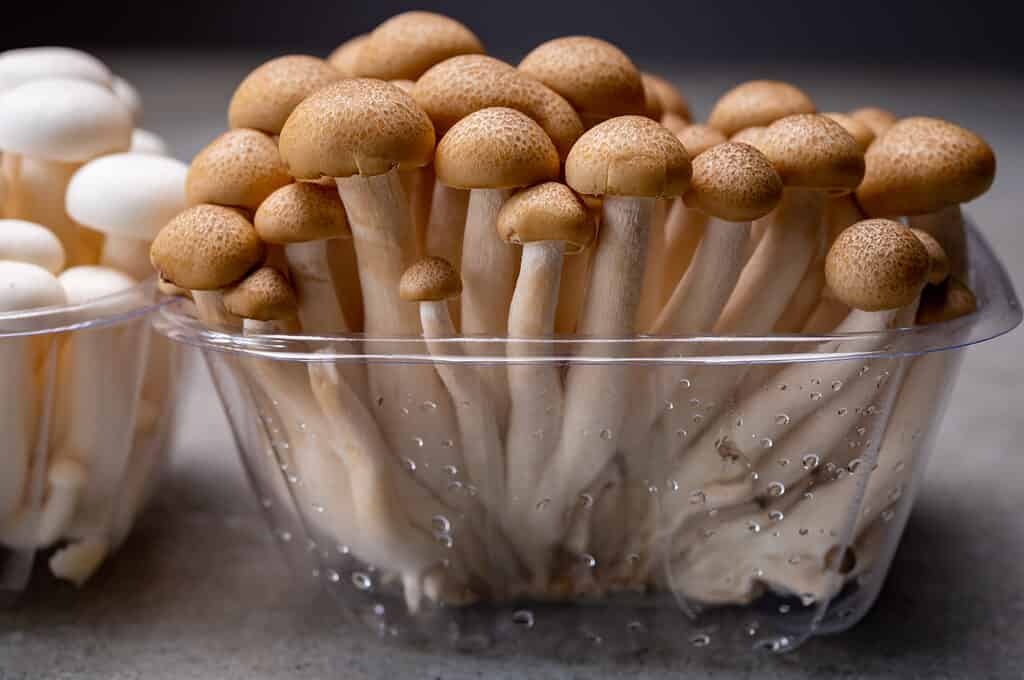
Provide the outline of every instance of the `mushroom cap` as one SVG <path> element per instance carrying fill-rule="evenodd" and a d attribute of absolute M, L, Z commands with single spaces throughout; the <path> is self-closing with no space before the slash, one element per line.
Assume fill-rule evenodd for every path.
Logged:
<path fill-rule="evenodd" d="M 753 146 L 764 153 L 765 145 L 765 140 L 768 130 L 768 126 L 752 126 L 739 131 L 730 137 L 728 141 L 741 142 Z"/>
<path fill-rule="evenodd" d="M 190 299 L 192 298 L 191 292 L 168 281 L 161 276 L 157 276 L 157 290 L 163 295 L 171 297 L 182 297 Z"/>
<path fill-rule="evenodd" d="M 109 267 L 88 265 L 72 267 L 64 271 L 58 278 L 67 296 L 67 303 L 72 305 L 83 304 L 130 289 L 138 283 L 132 277 L 118 270 Z"/>
<path fill-rule="evenodd" d="M 782 118 L 771 124 L 766 131 L 761 150 L 775 166 L 787 187 L 800 187 L 824 190 L 837 194 L 847 193 L 859 185 L 864 175 L 864 154 L 853 137 L 834 121 L 824 116 L 815 114 L 798 114 Z"/>
<path fill-rule="evenodd" d="M 692 159 L 714 146 L 727 142 L 728 138 L 715 128 L 701 124 L 693 124 L 674 131 L 676 135 L 684 146 Z"/>
<path fill-rule="evenodd" d="M 641 115 L 645 112 L 644 88 L 640 72 L 626 54 L 609 42 L 587 36 L 572 36 L 554 39 L 541 44 L 523 58 L 517 68 L 540 81 L 565 98 L 575 107 L 584 125 L 588 127 L 613 117 L 632 114 Z"/>
<path fill-rule="evenodd" d="M 15 261 L 29 263 L 39 266 L 54 274 L 59 273 L 65 266 L 65 252 L 62 244 L 55 234 L 45 227 L 32 222 L 16 219 L 0 219 L 0 260 Z"/>
<path fill-rule="evenodd" d="M 462 54 L 482 54 L 485 50 L 476 35 L 460 22 L 439 14 L 421 11 L 411 11 L 394 16 L 380 24 L 368 36 L 358 51 L 356 67 L 359 76 L 386 80 L 405 79 L 416 80 L 430 67 L 448 58 Z"/>
<path fill-rule="evenodd" d="M 393 85 L 397 87 L 408 94 L 412 95 L 415 85 L 415 81 L 404 79 L 390 80 L 389 82 Z"/>
<path fill-rule="evenodd" d="M 951 264 L 948 256 L 941 244 L 929 233 L 921 229 L 911 228 L 912 233 L 922 242 L 928 252 L 931 264 L 928 282 L 933 285 L 937 285 L 941 283 L 949 277 L 951 273 Z"/>
<path fill-rule="evenodd" d="M 534 119 L 549 136 L 564 160 L 575 141 L 583 134 L 583 125 L 573 106 L 561 96 L 539 81 L 501 61 L 484 55 L 460 55 L 435 65 L 420 77 L 413 90 L 413 96 L 430 117 L 438 135 L 443 135 L 461 119 L 478 110 L 490 107 L 505 107 L 515 109 Z"/>
<path fill-rule="evenodd" d="M 368 34 L 359 34 L 340 44 L 327 58 L 328 63 L 339 72 L 343 78 L 353 78 L 363 76 L 358 70 L 359 53 L 368 38 Z"/>
<path fill-rule="evenodd" d="M 456 297 L 461 293 L 462 283 L 458 272 L 446 259 L 430 256 L 424 258 L 407 268 L 400 279 L 399 288 L 400 297 L 404 300 L 413 302 L 440 301 Z"/>
<path fill-rule="evenodd" d="M 133 124 L 137 125 L 141 122 L 143 110 L 141 95 L 133 84 L 119 76 L 113 76 L 110 86 L 115 95 L 128 109 L 132 117 Z"/>
<path fill-rule="evenodd" d="M 49 161 L 80 162 L 105 154 L 129 149 L 132 129 L 131 112 L 108 88 L 90 81 L 65 78 L 49 78 L 30 81 L 0 93 L 0 149 Z"/>
<path fill-rule="evenodd" d="M 662 125 L 678 135 L 680 131 L 690 126 L 689 120 L 675 113 L 667 112 L 662 115 L 660 121 Z"/>
<path fill-rule="evenodd" d="M 523 244 L 540 241 L 566 241 L 566 254 L 578 253 L 590 245 L 596 234 L 596 222 L 581 198 L 567 186 L 559 182 L 546 182 L 520 191 L 507 200 L 499 211 L 496 224 L 499 235 L 508 243 Z"/>
<path fill-rule="evenodd" d="M 828 286 L 837 299 L 850 307 L 868 311 L 892 310 L 911 304 L 918 296 L 927 282 L 931 264 L 927 249 L 909 228 L 900 223 L 885 219 L 870 219 L 853 224 L 839 235 L 827 254 L 825 265 L 825 273 Z"/>
<path fill-rule="evenodd" d="M 915 323 L 919 325 L 928 325 L 953 320 L 974 313 L 977 309 L 977 299 L 973 292 L 962 282 L 954 277 L 950 277 L 943 284 L 927 286 L 923 292 Z"/>
<path fill-rule="evenodd" d="M 687 150 L 675 135 L 655 121 L 642 116 L 624 116 L 608 120 L 588 130 L 574 146 L 567 160 L 565 170 L 567 184 L 579 193 L 589 195 L 608 195 L 667 198 L 682 195 L 688 189 L 691 173 L 691 165 Z"/>
<path fill-rule="evenodd" d="M 287 55 L 270 60 L 249 73 L 236 89 L 229 104 L 228 119 L 230 128 L 251 128 L 273 135 L 279 134 L 287 118 L 295 107 L 305 98 L 322 87 L 341 78 L 340 73 L 324 60 L 305 55 Z"/>
<path fill-rule="evenodd" d="M 215 139 L 194 157 L 188 169 L 185 187 L 188 204 L 195 205 L 205 203 L 246 208 L 254 211 L 271 192 L 293 181 L 275 143 L 270 136 L 260 131 L 248 129 L 228 130 Z"/>
<path fill-rule="evenodd" d="M 994 180 L 996 161 L 993 151 L 981 137 L 952 123 L 934 118 L 914 117 L 900 120 L 875 142 L 865 154 L 867 169 L 863 182 L 857 192 L 857 198 L 867 214 L 874 216 L 910 216 L 935 212 L 951 205 L 968 202 L 988 190 Z"/>
<path fill-rule="evenodd" d="M 648 116 L 658 121 L 667 113 L 671 113 L 687 121 L 691 120 L 691 113 L 687 102 L 678 88 L 667 80 L 652 73 L 642 72 L 641 76 L 645 95 L 645 106 Z"/>
<path fill-rule="evenodd" d="M 897 116 L 883 109 L 876 107 L 863 107 L 850 112 L 849 115 L 853 118 L 867 125 L 875 134 L 876 138 L 881 136 L 899 120 Z"/>
<path fill-rule="evenodd" d="M 217 290 L 235 283 L 263 261 L 265 249 L 252 224 L 236 210 L 216 205 L 202 204 L 187 209 L 173 218 L 158 234 L 151 247 L 151 260 L 155 268 L 165 280 L 187 290 Z"/>
<path fill-rule="evenodd" d="M 135 153 L 144 153 L 164 156 L 168 155 L 168 148 L 165 140 L 155 133 L 144 129 L 136 128 L 132 131 L 129 151 Z"/>
<path fill-rule="evenodd" d="M 839 112 L 829 112 L 821 114 L 831 119 L 843 127 L 855 140 L 862 151 L 866 151 L 877 136 L 870 127 L 861 121 L 847 114 Z"/>
<path fill-rule="evenodd" d="M 258 235 L 265 243 L 280 244 L 299 243 L 336 238 L 351 238 L 351 233 L 346 213 L 336 187 L 306 182 L 297 182 L 278 189 L 261 204 L 254 217 L 254 225 Z"/>
<path fill-rule="evenodd" d="M 393 169 L 411 169 L 430 164 L 435 142 L 434 130 L 429 118 L 411 96 L 392 84 L 375 79 L 349 79 L 335 82 L 319 90 L 297 106 L 283 126 L 279 143 L 281 153 L 291 172 L 297 179 L 318 179 L 322 177 L 347 177 L 358 174 L 368 176 L 384 174 Z"/>
<path fill-rule="evenodd" d="M 560 166 L 558 153 L 552 141 L 540 126 L 528 116 L 513 109 L 502 107 L 492 107 L 477 111 L 462 119 L 447 132 L 438 144 L 435 157 L 436 178 L 444 185 L 464 189 L 504 189 L 528 186 L 558 177 Z"/>
<path fill-rule="evenodd" d="M 292 318 L 298 309 L 295 294 L 286 277 L 273 267 L 264 266 L 257 269 L 224 291 L 223 300 L 226 310 L 239 317 L 261 321 L 271 321 Z"/>
<path fill-rule="evenodd" d="M 52 273 L 37 265 L 30 263 L 0 260 L 0 314 L 19 311 L 62 305 L 66 303 L 66 294 L 58 280 Z"/>
<path fill-rule="evenodd" d="M 772 164 L 762 153 L 752 146 L 736 142 L 727 142 L 717 145 L 700 154 L 692 162 L 692 176 L 689 190 L 684 196 L 685 205 L 698 209 L 707 214 L 730 222 L 748 222 L 761 218 L 773 210 L 782 197 L 783 187 L 782 180 Z"/>
<path fill-rule="evenodd" d="M 76 221 L 97 231 L 110 235 L 144 241 L 152 241 L 165 224 L 186 207 L 185 186 L 188 167 L 176 159 L 149 154 L 133 153 L 121 153 L 100 157 L 83 165 L 71 178 L 65 194 L 65 208 L 68 215 Z"/>
<path fill-rule="evenodd" d="M 65 78 L 90 81 L 108 87 L 112 85 L 113 77 L 108 67 L 92 55 L 76 49 L 65 47 L 32 47 L 8 50 L 0 53 L 0 93 L 29 81 L 47 78 Z"/>
<path fill-rule="evenodd" d="M 816 109 L 812 101 L 802 90 L 786 82 L 767 80 L 753 80 L 738 85 L 721 96 L 716 103 L 708 119 L 708 124 L 720 130 L 730 137 L 744 128 L 758 126 L 767 126 L 779 119 L 790 115 L 815 113 Z"/>

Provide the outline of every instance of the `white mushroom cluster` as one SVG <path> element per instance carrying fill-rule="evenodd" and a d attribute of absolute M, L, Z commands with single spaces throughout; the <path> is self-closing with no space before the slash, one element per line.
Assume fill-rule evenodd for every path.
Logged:
<path fill-rule="evenodd" d="M 344 44 L 327 60 L 292 55 L 270 60 L 248 75 L 232 96 L 228 130 L 192 161 L 186 184 L 190 206 L 166 225 L 152 245 L 151 260 L 165 282 L 192 295 L 200 319 L 218 331 L 249 336 L 307 335 L 324 360 L 240 359 L 233 370 L 252 388 L 253 405 L 284 475 L 263 492 L 293 499 L 315 539 L 343 547 L 386 581 L 400 582 L 411 611 L 427 599 L 448 605 L 524 598 L 559 600 L 660 587 L 702 604 L 744 604 L 769 591 L 821 602 L 874 564 L 922 451 L 915 432 L 929 429 L 933 393 L 950 369 L 941 359 L 906 360 L 886 354 L 892 330 L 971 314 L 961 204 L 983 193 L 993 181 L 995 157 L 981 138 L 944 120 L 895 117 L 878 109 L 820 114 L 807 93 L 776 80 L 745 82 L 720 97 L 706 123 L 694 123 L 683 95 L 663 78 L 643 73 L 616 46 L 592 37 L 559 38 L 537 46 L 515 66 L 490 57 L 468 28 L 440 15 L 409 11 Z M 654 337 L 751 336 L 741 347 L 752 356 L 772 354 L 774 334 L 836 335 L 801 347 L 819 358 L 860 357 L 845 361 L 794 361 L 759 365 L 718 365 L 728 343 L 650 341 Z M 331 361 L 333 353 L 401 354 L 400 338 L 423 338 L 427 362 Z"/>
<path fill-rule="evenodd" d="M 0 424 L 5 441 L 0 454 L 0 549 L 26 551 L 61 546 L 51 559 L 51 570 L 58 576 L 81 585 L 124 538 L 150 486 L 156 461 L 133 458 L 132 451 L 157 425 L 166 379 L 154 379 L 155 368 L 169 361 L 166 345 L 153 343 L 148 380 L 142 382 L 129 367 L 148 350 L 149 329 L 139 323 L 66 333 L 28 335 L 33 309 L 68 307 L 60 313 L 66 327 L 133 310 L 148 302 L 135 285 L 152 274 L 148 256 L 149 245 L 159 229 L 185 206 L 185 165 L 164 156 L 165 146 L 158 136 L 135 127 L 141 115 L 139 94 L 93 56 L 70 48 L 48 47 L 0 51 L 0 332 L 21 332 L 0 340 Z"/>

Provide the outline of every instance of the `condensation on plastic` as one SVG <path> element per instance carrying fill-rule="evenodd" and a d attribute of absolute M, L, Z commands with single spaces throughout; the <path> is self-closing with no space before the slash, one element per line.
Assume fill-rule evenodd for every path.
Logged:
<path fill-rule="evenodd" d="M 789 651 L 814 634 L 843 631 L 862 618 L 878 595 L 910 510 L 959 367 L 962 348 L 1006 333 L 1021 321 L 1021 311 L 1008 277 L 986 242 L 972 229 L 970 282 L 980 304 L 975 314 L 939 325 L 842 336 L 600 339 L 535 341 L 466 338 L 441 341 L 453 356 L 430 354 L 421 338 L 245 336 L 207 329 L 175 306 L 161 311 L 155 322 L 162 334 L 202 349 L 229 417 L 247 473 L 279 541 L 336 596 L 342 608 L 385 637 L 441 648 L 492 653 L 530 652 L 572 658 L 660 649 L 728 655 L 744 650 Z M 485 366 L 525 366 L 563 372 L 616 371 L 618 385 L 631 389 L 654 376 L 676 385 L 650 430 L 630 438 L 630 427 L 638 417 L 628 402 L 618 424 L 582 421 L 583 450 L 607 451 L 610 462 L 587 469 L 588 458 L 561 472 L 582 484 L 551 482 L 550 468 L 530 470 L 513 522 L 505 520 L 508 504 L 494 503 L 467 463 L 474 445 L 456 419 L 459 405 L 439 398 L 422 372 L 431 363 L 467 380 Z M 401 440 L 386 434 L 391 456 L 377 462 L 400 490 L 390 500 L 418 533 L 436 540 L 445 606 L 410 591 L 403 564 L 387 557 L 357 498 L 371 496 L 370 475 L 350 484 L 349 472 L 362 466 L 331 431 L 331 420 L 352 414 L 321 414 L 308 385 L 352 368 L 398 375 L 397 398 L 363 400 L 375 421 L 409 422 Z M 521 562 L 548 566 L 549 582 L 530 583 Z M 493 350 L 467 360 L 458 351 L 472 344 Z M 477 601 L 456 604 L 467 585 Z M 537 446 L 558 436 L 538 431 Z M 558 499 L 544 495 L 552 489 L 572 495 Z M 372 517 L 388 515 L 385 503 Z"/>
<path fill-rule="evenodd" d="M 4 436 L 0 444 L 0 469 L 4 470 L 0 506 L 0 598 L 11 599 L 27 586 L 38 559 L 56 559 L 52 564 L 75 565 L 66 572 L 66 578 L 87 574 L 121 545 L 157 484 L 163 468 L 174 415 L 174 395 L 180 348 L 151 329 L 152 314 L 169 301 L 159 299 L 153 280 L 116 294 L 83 304 L 0 314 L 0 384 L 4 413 Z M 79 471 L 74 486 L 67 486 L 67 468 Z"/>

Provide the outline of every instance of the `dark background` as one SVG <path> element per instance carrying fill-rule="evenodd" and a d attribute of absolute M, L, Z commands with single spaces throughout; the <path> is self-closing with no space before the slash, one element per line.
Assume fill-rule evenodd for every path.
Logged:
<path fill-rule="evenodd" d="M 273 51 L 301 51 L 323 54 L 351 35 L 369 30 L 379 21 L 402 10 L 421 8 L 444 12 L 464 21 L 483 39 L 490 53 L 513 60 L 541 41 L 559 35 L 582 33 L 608 37 L 641 62 L 807 61 L 918 66 L 946 64 L 1024 73 L 1021 0 L 982 2 L 938 0 L 820 0 L 815 2 L 776 0 L 679 0 L 675 2 L 575 0 L 404 2 L 392 0 L 367 0 L 363 2 L 206 0 L 136 0 L 132 2 L 43 2 L 28 0 L 1 0 L 0 47 L 62 43 L 88 48 L 243 48 Z"/>

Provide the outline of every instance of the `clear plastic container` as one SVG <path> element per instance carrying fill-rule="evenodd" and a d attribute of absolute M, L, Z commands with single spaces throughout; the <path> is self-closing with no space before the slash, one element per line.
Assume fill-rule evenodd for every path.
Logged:
<path fill-rule="evenodd" d="M 137 516 L 155 488 L 162 470 L 173 421 L 180 348 L 152 330 L 151 314 L 169 301 L 159 298 L 154 280 L 85 304 L 0 314 L 0 383 L 4 437 L 0 445 L 0 596 L 8 600 L 27 586 L 36 560 L 47 557 L 49 570 L 58 577 L 80 584 L 126 539 Z"/>
<path fill-rule="evenodd" d="M 459 338 L 427 343 L 418 338 L 247 336 L 207 329 L 177 306 L 163 310 L 155 323 L 169 338 L 202 348 L 229 416 L 247 472 L 280 542 L 309 555 L 308 565 L 346 611 L 386 637 L 442 649 L 550 654 L 571 658 L 649 650 L 701 649 L 727 655 L 743 649 L 789 651 L 814 634 L 844 631 L 863 617 L 880 590 L 914 499 L 966 346 L 996 337 L 1018 325 L 1022 313 L 1005 272 L 984 239 L 970 231 L 971 285 L 980 303 L 977 313 L 938 325 L 838 336 L 599 339 L 537 341 Z M 511 436 L 474 387 L 488 371 L 525 374 L 533 385 L 588 383 L 594 391 L 565 389 L 566 401 L 586 395 L 570 428 L 548 411 L 559 402 L 543 391 L 522 403 L 536 428 L 507 460 L 496 442 Z M 366 372 L 374 385 L 391 384 L 388 394 L 375 387 L 361 395 L 339 386 L 339 374 L 358 386 Z M 641 392 L 657 381 L 672 387 L 670 397 L 652 408 Z M 460 389 L 439 393 L 437 376 Z"/>

